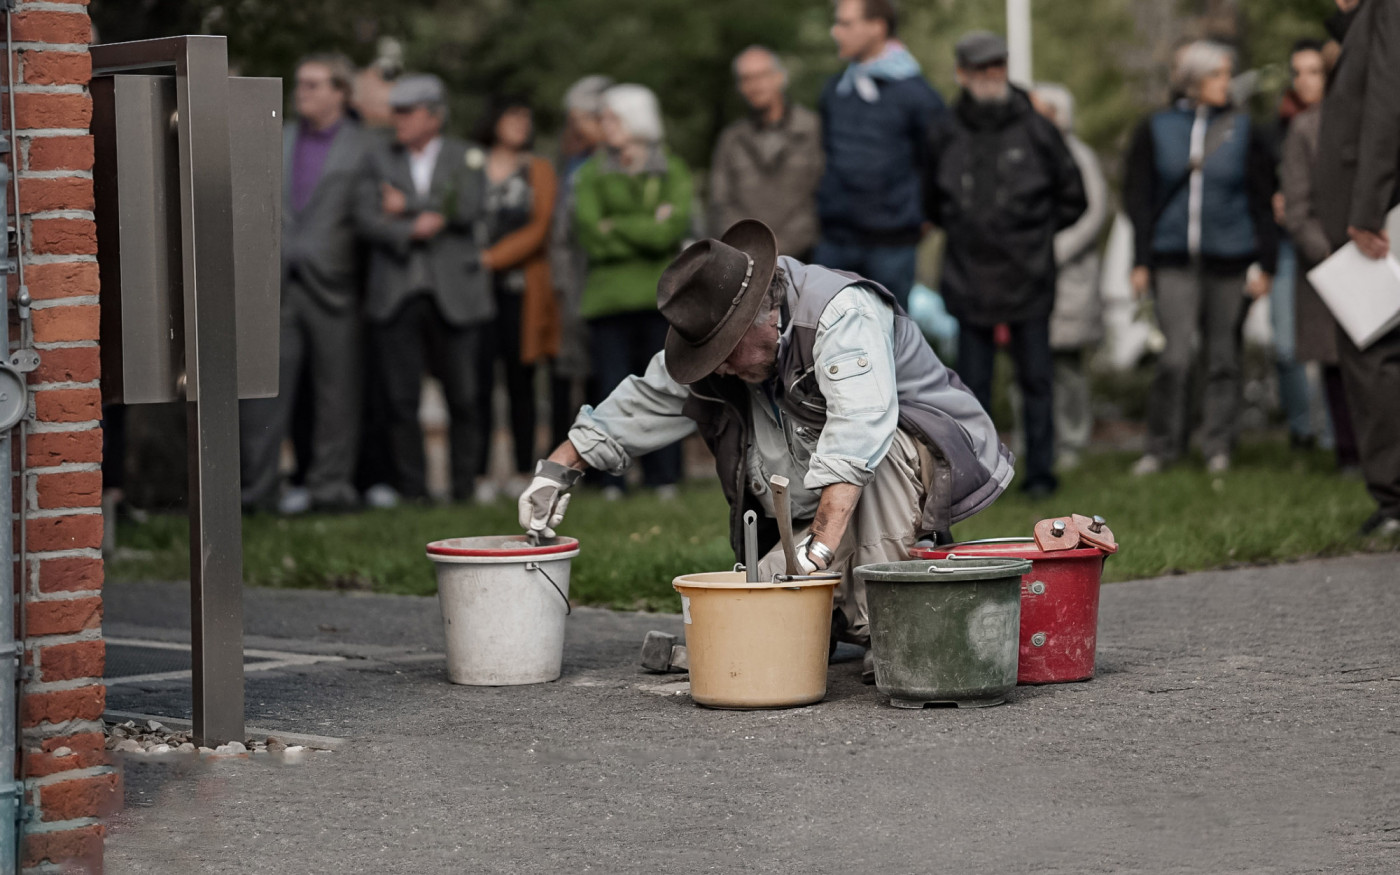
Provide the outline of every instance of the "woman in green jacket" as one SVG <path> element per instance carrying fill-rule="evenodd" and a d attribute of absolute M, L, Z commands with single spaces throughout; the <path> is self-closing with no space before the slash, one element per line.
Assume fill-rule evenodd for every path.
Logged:
<path fill-rule="evenodd" d="M 588 260 L 588 272 L 581 300 L 581 315 L 588 320 L 594 379 L 594 404 L 604 398 L 630 374 L 643 374 L 652 357 L 663 348 L 668 325 L 656 308 L 656 284 L 662 272 L 678 253 L 690 229 L 692 182 L 684 162 L 664 149 L 662 123 L 656 96 L 644 86 L 625 84 L 604 91 L 601 121 L 604 147 L 580 168 L 575 185 L 575 231 Z M 664 497 L 672 497 L 681 475 L 681 445 L 675 444 L 642 458 L 645 483 Z M 606 474 L 603 479 L 606 496 L 614 498 L 622 496 L 623 478 Z"/>

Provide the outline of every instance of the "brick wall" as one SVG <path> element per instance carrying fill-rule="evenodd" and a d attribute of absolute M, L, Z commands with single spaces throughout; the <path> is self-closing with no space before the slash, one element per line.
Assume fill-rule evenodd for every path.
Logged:
<path fill-rule="evenodd" d="M 91 104 L 87 89 L 91 68 L 87 45 L 91 33 L 85 0 L 21 0 L 12 23 L 17 62 L 16 112 L 20 199 L 26 283 L 31 296 L 34 340 L 43 363 L 31 377 L 32 416 L 20 493 L 28 514 L 26 532 L 28 553 L 26 662 L 32 671 L 21 706 L 26 804 L 33 807 L 25 827 L 24 866 L 37 871 L 101 871 L 103 827 L 98 819 L 120 800 L 119 778 L 106 763 L 100 719 L 104 708 L 102 620 L 101 459 L 96 240 L 93 218 Z"/>

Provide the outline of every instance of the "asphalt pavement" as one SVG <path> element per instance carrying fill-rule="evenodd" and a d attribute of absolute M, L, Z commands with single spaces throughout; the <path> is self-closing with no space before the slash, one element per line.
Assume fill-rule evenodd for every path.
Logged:
<path fill-rule="evenodd" d="M 436 599 L 248 589 L 245 626 L 248 647 L 326 658 L 248 673 L 247 715 L 250 725 L 347 739 L 338 749 L 289 763 L 270 756 L 229 759 L 124 757 L 126 809 L 109 820 L 109 873 L 728 873 L 1271 873 L 1400 871 L 1400 555 L 1385 554 L 1197 574 L 1107 586 L 1102 597 L 1097 677 L 1091 682 L 1019 688 L 1007 705 L 979 710 L 896 710 L 860 679 L 859 651 L 843 647 L 823 703 L 800 709 L 746 712 L 706 710 L 692 704 L 682 678 L 641 674 L 635 660 L 646 630 L 681 631 L 680 617 L 577 609 L 569 621 L 563 678 L 551 684 L 504 688 L 456 687 L 445 679 L 442 625 Z M 128 641 L 187 642 L 187 595 L 181 584 L 109 583 L 104 633 Z M 189 681 L 179 678 L 112 686 L 109 708 L 174 717 L 188 715 Z"/>

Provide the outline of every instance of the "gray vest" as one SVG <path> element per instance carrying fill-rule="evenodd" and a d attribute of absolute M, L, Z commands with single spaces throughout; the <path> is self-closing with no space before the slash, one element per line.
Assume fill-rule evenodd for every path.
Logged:
<path fill-rule="evenodd" d="M 818 387 L 813 349 L 820 315 L 840 291 L 857 281 L 875 291 L 894 308 L 894 353 L 900 427 L 929 446 L 938 468 L 923 509 L 921 528 L 926 533 L 941 531 L 987 507 L 1005 489 L 1013 475 L 1011 452 L 1000 443 L 991 418 L 959 378 L 940 361 L 918 328 L 884 287 L 856 275 L 802 263 L 785 255 L 777 261 L 788 277 L 787 317 L 778 355 L 778 377 L 783 385 L 777 401 L 784 414 L 805 426 L 819 430 L 826 424 L 826 403 Z M 746 389 L 733 378 L 710 377 L 694 386 L 685 410 L 715 455 L 720 480 L 731 506 L 731 539 L 737 555 L 741 554 L 743 513 L 750 501 L 744 485 L 745 457 L 752 427 Z"/>

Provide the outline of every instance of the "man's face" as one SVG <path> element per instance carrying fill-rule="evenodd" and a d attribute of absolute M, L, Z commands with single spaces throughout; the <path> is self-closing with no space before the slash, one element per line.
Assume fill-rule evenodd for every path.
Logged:
<path fill-rule="evenodd" d="M 297 115 L 315 124 L 325 124 L 333 122 L 343 111 L 347 95 L 334 84 L 331 69 L 319 63 L 305 63 L 298 68 L 295 75 L 294 102 Z"/>
<path fill-rule="evenodd" d="M 1009 97 L 1008 67 L 1003 60 L 989 64 L 970 68 L 959 68 L 957 72 L 958 82 L 977 103 L 996 103 L 1005 102 Z"/>
<path fill-rule="evenodd" d="M 837 45 L 839 58 L 849 61 L 864 61 L 877 53 L 887 38 L 885 21 L 866 17 L 864 0 L 841 0 L 835 10 L 835 20 L 830 33 Z"/>
<path fill-rule="evenodd" d="M 1325 89 L 1324 61 L 1320 52 L 1309 49 L 1294 53 L 1291 59 L 1292 76 L 1292 86 L 1300 101 L 1309 106 L 1321 102 Z"/>
<path fill-rule="evenodd" d="M 738 90 L 753 109 L 760 112 L 768 111 L 775 103 L 782 102 L 785 77 L 777 68 L 771 55 L 761 50 L 747 51 L 736 60 L 735 69 Z"/>
<path fill-rule="evenodd" d="M 1354 9 L 1359 5 L 1360 0 L 1336 0 L 1336 4 L 1339 10 L 1344 13 L 1348 13 Z"/>
<path fill-rule="evenodd" d="M 776 309 L 765 324 L 752 326 L 745 334 L 728 358 L 716 368 L 714 373 L 719 376 L 734 376 L 747 383 L 760 384 L 776 375 L 776 363 L 779 341 L 778 315 Z"/>
<path fill-rule="evenodd" d="M 441 132 L 442 118 L 438 112 L 424 105 L 419 105 L 409 108 L 395 108 L 393 112 L 393 120 L 397 141 L 404 146 L 416 149 L 424 147 Z"/>
<path fill-rule="evenodd" d="M 602 137 L 598 115 L 575 108 L 568 111 L 568 121 L 583 142 L 590 148 L 596 146 L 600 141 Z"/>

